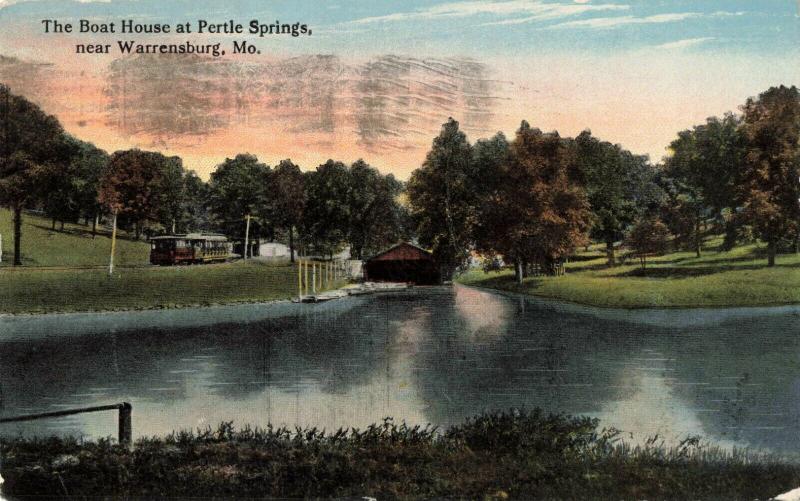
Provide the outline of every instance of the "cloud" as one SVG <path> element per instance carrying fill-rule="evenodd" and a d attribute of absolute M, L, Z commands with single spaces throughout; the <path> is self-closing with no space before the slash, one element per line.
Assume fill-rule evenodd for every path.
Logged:
<path fill-rule="evenodd" d="M 548 29 L 580 28 L 593 29 L 614 29 L 622 26 L 633 25 L 658 24 L 684 21 L 689 19 L 731 17 L 744 15 L 744 12 L 732 12 L 718 11 L 710 14 L 705 14 L 696 12 L 676 13 L 666 13 L 642 17 L 638 17 L 630 15 L 611 17 L 600 17 L 564 22 L 546 27 Z"/>
<path fill-rule="evenodd" d="M 700 37 L 698 38 L 694 38 L 684 39 L 662 44 L 656 46 L 654 47 L 658 49 L 673 50 L 679 50 L 687 48 L 701 44 L 710 41 L 717 39 L 714 37 Z"/>
<path fill-rule="evenodd" d="M 601 29 L 613 29 L 621 26 L 641 24 L 656 24 L 682 21 L 688 19 L 702 17 L 701 13 L 673 13 L 671 14 L 660 14 L 643 17 L 628 16 L 606 17 L 602 17 L 565 22 L 549 26 L 548 29 L 580 28 Z"/>
<path fill-rule="evenodd" d="M 362 24 L 428 20 L 465 17 L 480 15 L 508 16 L 521 15 L 527 16 L 519 20 L 508 21 L 528 22 L 535 19 L 553 19 L 571 16 L 593 11 L 612 11 L 627 10 L 630 6 L 614 4 L 589 5 L 584 2 L 564 3 L 548 3 L 537 0 L 506 0 L 502 1 L 473 0 L 469 1 L 452 2 L 410 12 L 401 12 L 380 16 L 368 17 L 351 21 L 347 24 Z"/>

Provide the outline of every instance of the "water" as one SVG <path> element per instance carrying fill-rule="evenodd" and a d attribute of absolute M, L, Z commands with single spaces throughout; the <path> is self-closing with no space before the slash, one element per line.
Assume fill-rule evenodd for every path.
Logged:
<path fill-rule="evenodd" d="M 0 318 L 0 417 L 124 401 L 133 403 L 134 436 L 165 434 L 175 429 L 202 428 L 233 420 L 234 424 L 308 426 L 330 429 L 368 425 L 389 416 L 415 424 L 449 425 L 486 410 L 522 407 L 593 416 L 623 431 L 628 440 L 641 441 L 656 434 L 671 442 L 693 434 L 725 447 L 748 447 L 790 453 L 800 448 L 800 314 L 799 308 L 628 312 L 595 309 L 485 292 L 458 286 L 346 299 L 319 305 L 240 306 L 191 311 Z M 3 435 L 68 434 L 96 437 L 116 435 L 116 415 L 110 412 L 2 426 Z"/>

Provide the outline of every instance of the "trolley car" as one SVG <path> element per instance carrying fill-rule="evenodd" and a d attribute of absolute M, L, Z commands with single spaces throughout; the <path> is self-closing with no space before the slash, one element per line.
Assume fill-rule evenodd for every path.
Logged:
<path fill-rule="evenodd" d="M 155 237 L 151 239 L 151 246 L 150 261 L 152 265 L 198 264 L 212 262 L 222 262 L 228 260 L 231 256 L 231 245 L 225 236 L 219 235 L 188 234 L 184 235 L 176 235 Z"/>

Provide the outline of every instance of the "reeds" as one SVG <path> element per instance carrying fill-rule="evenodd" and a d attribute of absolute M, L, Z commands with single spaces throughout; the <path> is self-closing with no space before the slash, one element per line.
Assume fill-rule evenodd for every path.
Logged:
<path fill-rule="evenodd" d="M 234 427 L 232 422 L 221 423 L 218 427 L 174 432 L 164 437 L 142 438 L 130 449 L 116 445 L 112 440 L 82 441 L 72 438 L 19 438 L 2 441 L 0 473 L 5 478 L 4 493 L 13 496 L 34 495 L 58 497 L 120 496 L 322 497 L 372 496 L 380 498 L 485 497 L 592 499 L 765 499 L 800 485 L 800 464 L 778 456 L 743 450 L 724 450 L 692 437 L 671 447 L 657 437 L 637 446 L 622 441 L 618 429 L 599 429 L 597 420 L 531 411 L 513 411 L 483 414 L 443 431 L 431 426 L 411 426 L 388 419 L 362 429 L 321 430 L 316 428 Z"/>

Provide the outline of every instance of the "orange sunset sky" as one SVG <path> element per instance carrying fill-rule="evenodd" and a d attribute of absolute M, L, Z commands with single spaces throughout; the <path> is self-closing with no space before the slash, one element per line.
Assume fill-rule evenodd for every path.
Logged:
<path fill-rule="evenodd" d="M 472 141 L 501 131 L 511 136 L 523 118 L 538 128 L 572 136 L 589 127 L 595 135 L 660 161 L 675 134 L 712 116 L 735 110 L 748 98 L 774 85 L 800 83 L 800 68 L 797 64 L 797 3 L 721 1 L 628 2 L 505 0 L 387 2 L 379 5 L 365 2 L 234 2 L 230 3 L 126 1 L 0 1 L 0 79 L 59 118 L 68 131 L 109 151 L 138 147 L 182 156 L 185 165 L 205 178 L 221 160 L 241 152 L 255 153 L 270 166 L 287 157 L 309 170 L 330 157 L 348 162 L 360 158 L 403 179 L 420 165 L 441 124 L 450 116 L 459 120 Z M 197 19 L 233 20 L 246 26 L 252 18 L 308 23 L 314 34 L 300 37 L 192 33 L 167 35 L 44 33 L 41 21 L 50 18 L 77 24 L 81 18 L 99 23 L 132 19 L 144 23 L 197 23 Z M 218 43 L 229 53 L 222 57 L 175 55 L 130 57 L 115 50 L 117 39 L 148 43 Z M 105 55 L 76 54 L 77 43 L 112 43 L 112 53 Z M 233 40 L 247 40 L 257 46 L 261 54 L 230 54 Z"/>

